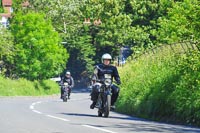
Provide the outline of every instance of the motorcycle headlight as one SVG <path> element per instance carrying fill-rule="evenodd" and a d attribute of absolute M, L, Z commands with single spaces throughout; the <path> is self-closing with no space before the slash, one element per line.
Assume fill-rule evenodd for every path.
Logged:
<path fill-rule="evenodd" d="M 105 82 L 106 87 L 107 86 L 111 85 L 112 82 L 111 79 L 106 79 Z"/>

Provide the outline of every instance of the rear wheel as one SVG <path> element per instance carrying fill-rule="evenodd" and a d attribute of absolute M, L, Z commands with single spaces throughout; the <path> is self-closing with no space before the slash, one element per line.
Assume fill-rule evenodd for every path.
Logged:
<path fill-rule="evenodd" d="M 111 103 L 111 95 L 107 95 L 107 99 L 105 103 L 105 107 L 104 110 L 105 108 L 104 117 L 108 117 L 109 115 Z"/>
<path fill-rule="evenodd" d="M 63 95 L 63 102 L 67 102 L 67 95 L 65 94 Z M 66 92 L 65 92 L 66 93 Z"/>

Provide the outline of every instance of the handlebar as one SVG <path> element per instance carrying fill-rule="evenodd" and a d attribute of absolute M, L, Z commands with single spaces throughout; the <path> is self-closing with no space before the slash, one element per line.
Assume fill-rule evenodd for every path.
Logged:
<path fill-rule="evenodd" d="M 104 84 L 105 84 L 104 80 L 105 82 L 105 79 L 98 79 L 94 81 Z M 119 85 L 121 84 L 115 81 L 112 81 L 112 83 Z"/>

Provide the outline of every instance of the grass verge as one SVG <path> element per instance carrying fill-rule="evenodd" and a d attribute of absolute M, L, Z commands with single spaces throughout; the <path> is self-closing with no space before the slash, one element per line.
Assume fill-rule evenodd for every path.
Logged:
<path fill-rule="evenodd" d="M 155 54 L 151 53 L 147 53 L 141 56 L 136 60 L 132 60 L 122 68 L 119 68 L 119 72 L 121 77 L 122 82 L 120 94 L 119 99 L 117 105 L 117 111 L 132 115 L 155 120 L 168 122 L 172 122 L 190 125 L 200 126 L 200 103 L 199 99 L 200 89 L 200 52 L 198 51 L 189 52 L 184 54 L 178 46 L 174 49 L 176 53 L 169 48 L 171 47 L 165 47 L 165 49 L 158 49 Z"/>
<path fill-rule="evenodd" d="M 4 77 L 0 76 L 0 96 L 32 96 L 47 95 L 56 94 L 60 92 L 58 84 L 53 81 L 49 80 L 38 81 L 34 81 L 32 82 L 25 79 L 12 80 Z"/>

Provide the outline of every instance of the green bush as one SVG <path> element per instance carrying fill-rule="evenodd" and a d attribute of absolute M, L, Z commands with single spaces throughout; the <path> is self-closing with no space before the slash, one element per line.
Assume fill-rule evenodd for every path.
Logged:
<path fill-rule="evenodd" d="M 177 50 L 176 54 L 170 47 L 166 47 L 163 49 L 157 49 L 156 54 L 148 53 L 141 56 L 136 60 L 132 60 L 122 68 L 119 68 L 119 70 L 122 82 L 120 96 L 117 105 L 117 110 L 121 112 L 125 113 L 155 120 L 173 122 L 188 124 L 200 125 L 199 121 L 200 115 L 200 104 L 199 100 L 200 88 L 200 71 L 199 69 L 200 65 L 199 52 L 197 52 L 186 54 L 180 54 L 182 49 L 178 46 L 173 50 Z"/>
<path fill-rule="evenodd" d="M 1 83 L 0 90 L 0 96 L 32 96 L 45 95 L 49 95 L 59 93 L 59 88 L 58 84 L 53 81 L 48 80 L 38 81 L 29 81 L 25 79 L 12 80 L 4 77 L 0 76 L 0 85 Z"/>
<path fill-rule="evenodd" d="M 171 95 L 171 99 L 173 99 L 176 107 L 174 111 L 175 111 L 177 117 L 182 121 L 184 121 L 189 124 L 195 124 L 200 125 L 200 53 L 199 51 L 195 51 L 191 53 L 187 53 L 180 61 L 179 65 L 176 67 L 179 73 L 180 77 L 179 82 L 178 81 L 175 85 L 175 89 Z"/>

